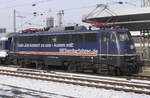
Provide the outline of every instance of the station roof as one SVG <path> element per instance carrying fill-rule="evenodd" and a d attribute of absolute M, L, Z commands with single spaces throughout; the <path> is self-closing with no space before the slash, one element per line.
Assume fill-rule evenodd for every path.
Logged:
<path fill-rule="evenodd" d="M 127 28 L 132 31 L 136 31 L 146 29 L 150 29 L 150 7 L 145 7 L 143 8 L 135 8 L 131 9 L 117 10 L 113 11 L 113 13 L 111 14 L 107 12 L 103 11 L 102 13 L 98 14 L 94 14 L 90 16 L 88 16 L 88 18 L 86 19 L 102 23 L 106 23 L 106 21 L 108 25 L 109 24 L 119 25 L 119 26 Z"/>

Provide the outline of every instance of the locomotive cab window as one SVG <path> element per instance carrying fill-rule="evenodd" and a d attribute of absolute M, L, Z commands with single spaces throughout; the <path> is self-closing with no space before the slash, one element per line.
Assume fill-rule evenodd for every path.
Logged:
<path fill-rule="evenodd" d="M 119 40 L 122 41 L 129 41 L 129 37 L 127 33 L 118 33 Z"/>
<path fill-rule="evenodd" d="M 0 49 L 4 48 L 2 46 L 2 42 L 0 42 Z"/>
<path fill-rule="evenodd" d="M 102 41 L 105 42 L 107 41 L 107 36 L 105 32 L 103 32 L 101 38 Z"/>
<path fill-rule="evenodd" d="M 18 43 L 32 43 L 30 44 L 34 43 L 38 43 L 39 41 L 38 37 L 36 36 L 22 36 L 20 37 L 19 38 L 20 42 Z"/>
<path fill-rule="evenodd" d="M 115 32 L 111 32 L 110 37 L 110 41 L 116 42 L 114 41 L 116 41 L 116 37 Z"/>

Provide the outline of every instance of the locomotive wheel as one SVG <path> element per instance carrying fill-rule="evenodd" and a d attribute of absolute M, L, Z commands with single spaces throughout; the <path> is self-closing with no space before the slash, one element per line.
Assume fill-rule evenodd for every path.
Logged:
<path fill-rule="evenodd" d="M 48 70 L 48 65 L 44 65 L 44 70 Z"/>
<path fill-rule="evenodd" d="M 99 66 L 97 70 L 97 73 L 103 75 L 109 75 L 109 70 L 108 65 L 104 64 L 103 64 Z"/>
<path fill-rule="evenodd" d="M 128 66 L 128 70 L 127 75 L 130 75 L 135 72 L 132 71 L 134 70 L 133 66 Z"/>
<path fill-rule="evenodd" d="M 100 65 L 97 64 L 92 65 L 94 66 L 92 71 L 94 72 L 92 73 L 98 73 L 98 69 L 99 67 L 98 66 Z"/>
<path fill-rule="evenodd" d="M 134 72 L 135 74 L 139 72 L 140 69 L 139 66 L 135 65 L 135 71 Z"/>
<path fill-rule="evenodd" d="M 45 69 L 44 68 L 44 64 L 37 62 L 36 65 L 36 69 L 41 70 Z"/>
<path fill-rule="evenodd" d="M 71 63 L 68 67 L 68 72 L 76 72 L 76 68 L 75 64 Z"/>
<path fill-rule="evenodd" d="M 75 66 L 76 67 L 76 71 L 79 72 L 83 72 L 82 64 L 83 65 L 85 65 L 81 63 L 77 63 Z"/>
<path fill-rule="evenodd" d="M 23 60 L 20 60 L 18 65 L 19 65 L 20 68 L 24 67 L 23 68 L 25 67 L 24 64 Z"/>
<path fill-rule="evenodd" d="M 44 69 L 44 66 L 41 64 L 37 64 L 36 67 L 36 69 L 40 70 Z"/>
<path fill-rule="evenodd" d="M 113 76 L 117 75 L 116 74 L 115 67 L 110 65 L 109 68 L 109 74 Z"/>
<path fill-rule="evenodd" d="M 122 74 L 119 68 L 116 67 L 115 70 L 115 75 L 120 76 Z"/>

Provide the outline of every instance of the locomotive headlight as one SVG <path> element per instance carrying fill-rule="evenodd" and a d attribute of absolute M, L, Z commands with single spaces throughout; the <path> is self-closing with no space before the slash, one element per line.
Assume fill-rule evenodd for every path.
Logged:
<path fill-rule="evenodd" d="M 130 45 L 130 49 L 134 49 L 134 45 Z"/>

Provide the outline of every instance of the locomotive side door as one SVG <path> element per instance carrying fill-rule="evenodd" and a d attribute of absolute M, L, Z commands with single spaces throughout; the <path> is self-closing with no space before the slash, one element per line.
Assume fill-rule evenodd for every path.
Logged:
<path fill-rule="evenodd" d="M 108 47 L 108 38 L 109 38 L 106 32 L 102 32 L 101 34 L 100 47 L 100 55 L 103 57 L 107 57 L 109 52 Z"/>
<path fill-rule="evenodd" d="M 105 69 L 102 67 L 107 66 L 108 60 L 108 55 L 109 57 L 108 53 L 109 55 L 109 49 L 108 44 L 109 46 L 108 40 L 109 42 L 108 38 L 109 40 L 108 33 L 106 32 L 101 32 L 100 34 L 99 45 L 100 43 L 99 48 L 99 61 L 97 61 L 101 64 L 102 64 L 100 69 Z"/>
<path fill-rule="evenodd" d="M 111 55 L 114 55 L 118 54 L 118 49 L 117 45 L 118 45 L 117 41 L 117 37 L 116 32 L 110 32 L 109 48 L 111 50 L 109 51 Z"/>
<path fill-rule="evenodd" d="M 99 40 L 99 57 L 98 61 L 99 65 L 97 71 L 97 73 L 104 74 L 106 74 L 106 76 L 109 72 L 108 68 L 108 64 L 109 50 L 109 35 L 108 34 L 110 33 L 106 32 L 100 32 L 99 35 L 100 33 Z"/>
<path fill-rule="evenodd" d="M 117 56 L 115 55 L 118 55 L 118 51 L 119 45 L 118 45 L 116 32 L 110 32 L 109 36 L 110 34 L 109 39 L 109 46 L 108 44 L 109 48 L 108 46 L 109 50 L 109 55 L 110 53 L 109 60 L 109 64 L 112 65 L 116 65 L 117 61 Z"/>

